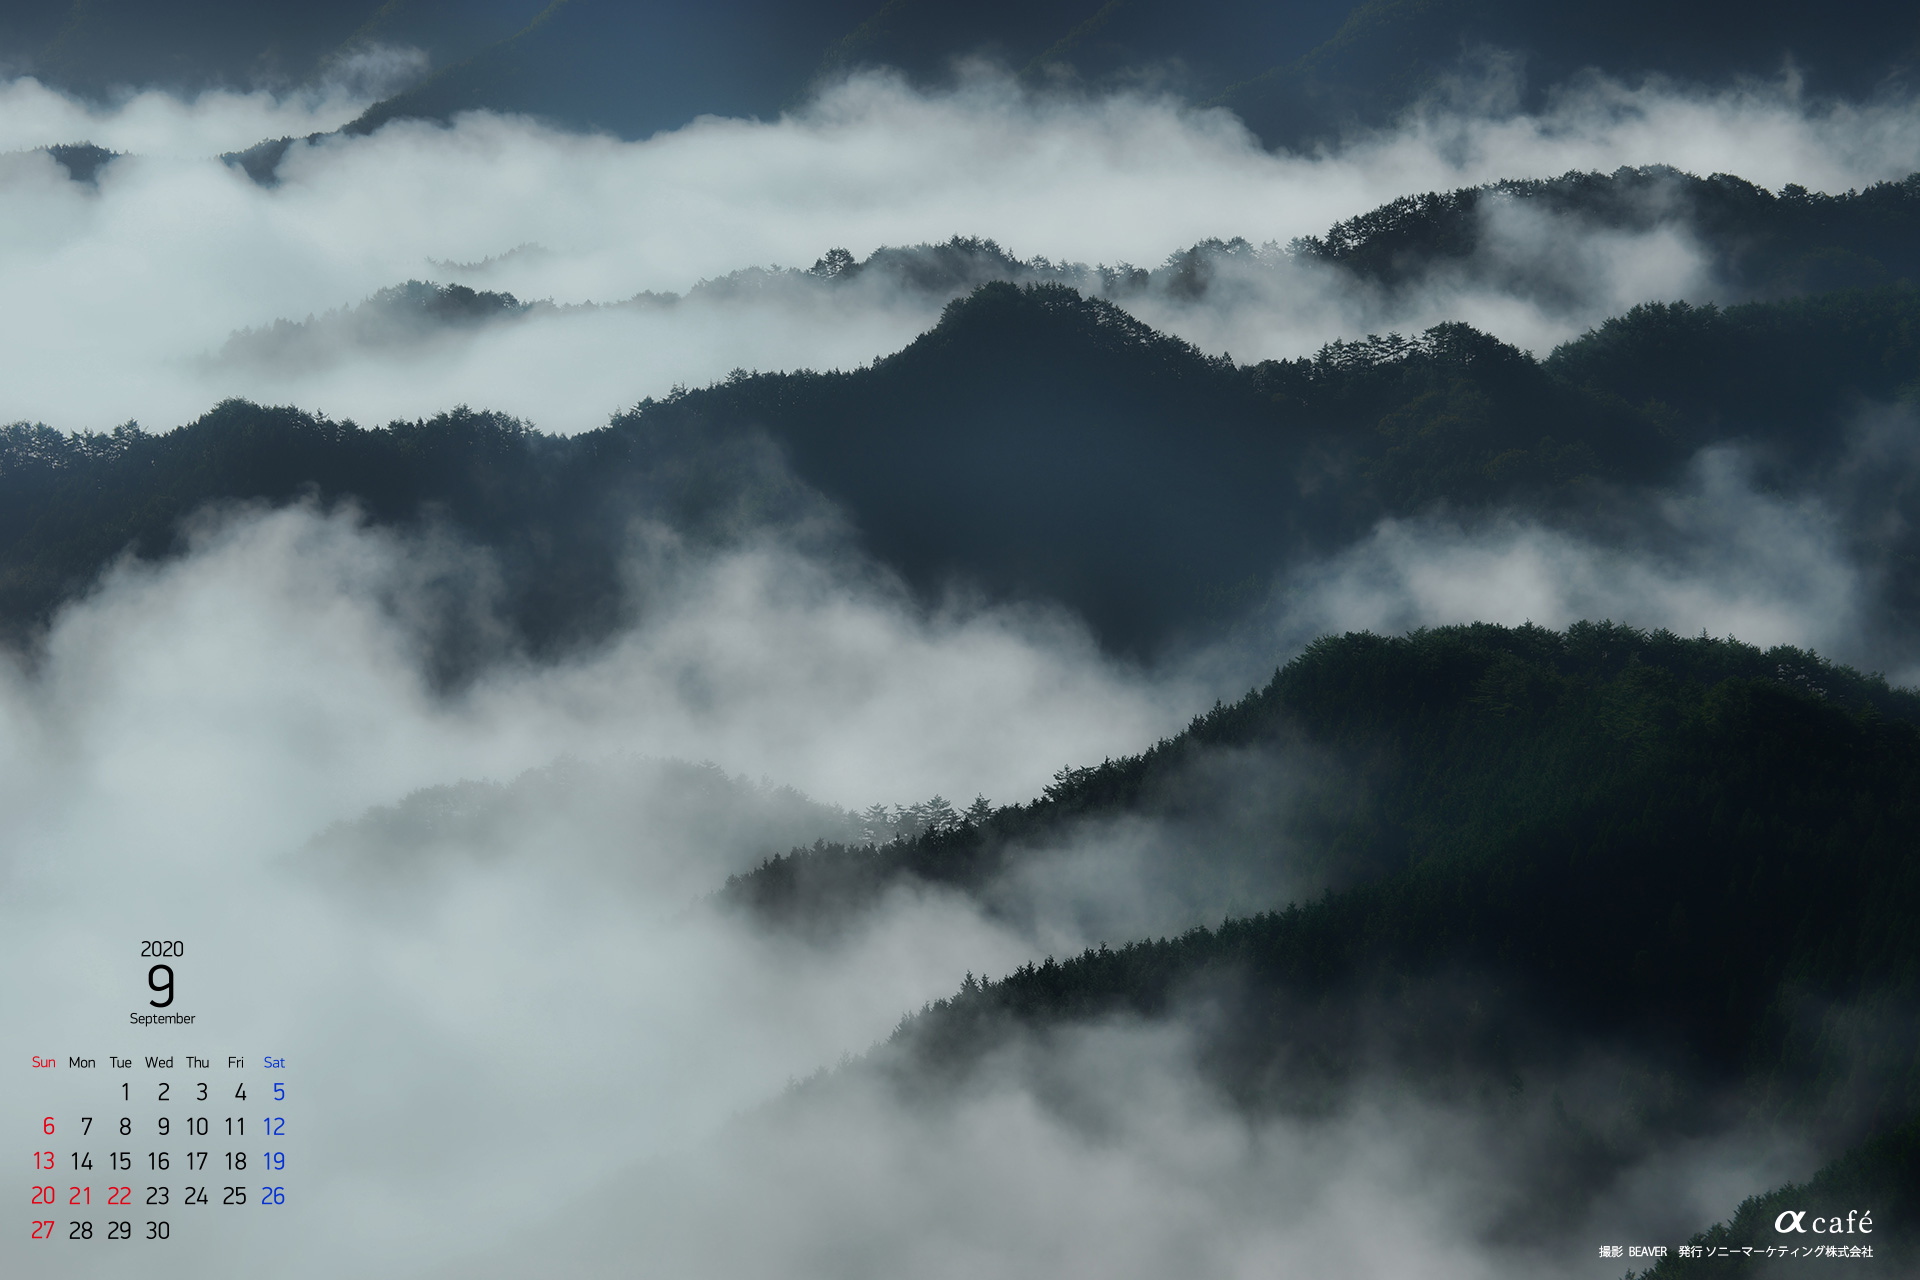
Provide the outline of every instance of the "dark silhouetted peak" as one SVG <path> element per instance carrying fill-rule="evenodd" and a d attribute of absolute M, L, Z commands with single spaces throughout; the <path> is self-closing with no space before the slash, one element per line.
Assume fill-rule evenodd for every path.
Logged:
<path fill-rule="evenodd" d="M 1124 365 L 1136 371 L 1181 372 L 1201 376 L 1220 367 L 1189 342 L 1159 332 L 1114 304 L 1086 296 L 1070 286 L 1052 283 L 1025 284 L 997 281 L 982 285 L 966 297 L 949 303 L 935 328 L 880 365 L 890 368 L 938 358 L 962 357 L 1004 361 L 1024 366 L 1070 357 L 1106 368 Z"/>
<path fill-rule="evenodd" d="M 46 146 L 45 152 L 66 169 L 71 179 L 84 184 L 97 185 L 98 175 L 105 166 L 122 154 L 98 146 L 90 142 Z"/>

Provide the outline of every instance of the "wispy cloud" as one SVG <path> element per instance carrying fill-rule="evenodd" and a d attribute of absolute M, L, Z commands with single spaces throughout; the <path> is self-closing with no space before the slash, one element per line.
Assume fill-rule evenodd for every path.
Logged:
<path fill-rule="evenodd" d="M 1862 108 L 1798 101 L 1786 86 L 1711 95 L 1599 81 L 1565 93 L 1538 116 L 1437 107 L 1314 156 L 1264 152 L 1232 116 L 1150 96 L 1037 96 L 984 72 L 946 93 L 919 93 L 884 75 L 858 76 L 777 121 L 704 119 L 640 142 L 557 133 L 526 120 L 471 114 L 449 126 L 397 121 L 372 136 L 295 143 L 266 189 L 212 157 L 268 136 L 303 134 L 344 120 L 354 99 L 305 101 L 211 95 L 186 103 L 147 93 L 112 109 L 83 107 L 24 80 L 7 85 L 7 145 L 20 149 L 84 139 L 130 154 L 101 170 L 97 190 L 72 184 L 44 154 L 5 157 L 6 233 L 0 271 L 11 298 L 3 416 L 98 428 L 129 419 L 169 426 L 234 393 L 374 420 L 431 413 L 461 401 L 519 413 L 550 429 L 576 431 L 645 396 L 746 368 L 852 366 L 901 345 L 936 316 L 942 297 L 865 295 L 824 304 L 777 292 L 706 309 L 557 315 L 441 349 L 352 360 L 321 376 L 209 361 L 236 331 L 343 309 L 409 279 L 447 279 L 564 304 L 676 291 L 750 265 L 806 265 L 833 245 L 863 257 L 876 248 L 976 235 L 1058 261 L 1150 264 L 1210 236 L 1282 244 L 1407 192 L 1648 162 L 1836 191 L 1920 168 L 1920 113 L 1902 100 Z M 1643 294 L 1686 292 L 1699 269 L 1682 235 L 1583 239 L 1518 215 L 1492 227 L 1492 252 L 1578 280 L 1571 300 L 1474 281 L 1436 279 L 1422 295 L 1385 305 L 1306 273 L 1272 278 L 1228 308 L 1143 306 L 1143 316 L 1243 360 L 1304 351 L 1333 336 L 1463 316 L 1530 345 L 1549 345 Z M 540 247 L 471 274 L 443 264 L 484 262 L 527 244 Z"/>

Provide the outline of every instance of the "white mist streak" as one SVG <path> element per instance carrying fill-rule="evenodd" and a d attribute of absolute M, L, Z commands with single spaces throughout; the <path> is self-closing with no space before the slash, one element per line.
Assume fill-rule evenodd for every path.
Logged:
<path fill-rule="evenodd" d="M 0 418 L 41 419 L 66 428 L 105 427 L 130 418 L 168 427 L 235 393 L 378 422 L 472 402 L 521 414 L 552 430 L 578 431 L 642 397 L 743 367 L 850 366 L 897 347 L 930 322 L 942 298 L 862 299 L 838 315 L 771 300 L 674 322 L 620 315 L 528 325 L 459 354 L 369 357 L 316 379 L 207 364 L 233 331 L 353 305 L 381 288 L 538 244 L 466 283 L 559 302 L 616 301 L 758 264 L 805 265 L 831 245 L 855 252 L 975 234 L 1058 260 L 1150 263 L 1208 236 L 1284 243 L 1402 194 L 1493 180 L 1660 162 L 1762 182 L 1841 190 L 1920 169 L 1920 114 L 1904 101 L 1860 108 L 1800 103 L 1784 88 L 1701 95 L 1599 82 L 1563 94 L 1537 117 L 1432 111 L 1312 156 L 1266 153 L 1232 116 L 1137 94 L 1088 99 L 1025 94 L 1006 79 L 982 73 L 949 93 L 921 94 L 886 76 L 858 76 L 776 122 L 704 119 L 640 143 L 554 132 L 524 119 L 469 114 L 450 126 L 396 121 L 371 136 L 295 143 L 280 166 L 281 186 L 263 190 L 209 154 L 257 136 L 299 132 L 338 115 L 314 106 L 207 97 L 185 105 L 146 95 L 106 113 L 64 103 L 21 81 L 4 91 L 21 106 L 9 137 L 19 147 L 92 138 L 137 152 L 100 172 L 97 190 L 73 183 L 43 154 L 0 157 L 0 280 L 13 304 L 0 325 Z M 1653 285 L 1686 288 L 1687 247 L 1654 245 L 1666 266 L 1649 281 L 1644 245 L 1623 245 L 1579 316 L 1541 317 L 1502 297 L 1457 299 L 1446 287 L 1393 323 L 1466 314 L 1530 344 L 1555 340 Z M 1384 318 L 1337 297 L 1324 305 L 1279 298 L 1231 321 L 1155 315 L 1209 345 L 1232 343 L 1239 359 L 1287 353 Z"/>

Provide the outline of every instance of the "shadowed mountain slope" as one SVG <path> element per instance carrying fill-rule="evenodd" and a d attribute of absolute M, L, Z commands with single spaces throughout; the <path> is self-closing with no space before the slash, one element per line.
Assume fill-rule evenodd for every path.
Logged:
<path fill-rule="evenodd" d="M 1330 1116 L 1372 1081 L 1486 1117 L 1521 1116 L 1536 1092 L 1551 1093 L 1551 1120 L 1526 1199 L 1527 1230 L 1565 1216 L 1666 1142 L 1760 1120 L 1798 1129 L 1828 1152 L 1894 1129 L 1920 1112 L 1920 1044 L 1908 1016 L 1920 984 L 1920 942 L 1907 925 L 1920 905 L 1920 698 L 1799 652 L 1584 623 L 1564 631 L 1468 625 L 1387 638 L 1361 633 L 1319 640 L 1264 687 L 1141 756 L 1065 773 L 1042 801 L 858 856 L 886 872 L 973 893 L 979 852 L 1039 827 L 1089 823 L 1138 804 L 1182 758 L 1284 737 L 1352 763 L 1341 785 L 1303 798 L 1308 822 L 1277 832 L 1273 857 L 1334 853 L 1361 876 L 1325 893 L 1172 936 L 1110 943 L 977 982 L 905 1019 L 893 1037 L 854 1067 L 921 1099 L 965 1089 L 984 1073 L 1026 1070 L 1076 1031 L 1115 1025 L 1180 1025 L 1199 1073 L 1248 1115 Z M 830 914 L 849 877 L 807 900 L 808 870 L 838 857 L 819 845 L 733 880 L 723 896 L 752 911 Z M 1850 1178 L 1912 1196 L 1911 1136 L 1896 1133 L 1820 1185 Z M 1605 1062 L 1599 1096 L 1582 1096 L 1571 1081 L 1591 1061 Z M 1070 1100 L 1072 1081 L 1035 1084 Z"/>
<path fill-rule="evenodd" d="M 1693 1237 L 1688 1243 L 1699 1253 L 1684 1257 L 1677 1251 L 1640 1274 L 1642 1280 L 1737 1280 L 1786 1274 L 1786 1268 L 1813 1258 L 1843 1261 L 1852 1275 L 1890 1277 L 1910 1275 L 1912 1251 L 1920 1232 L 1920 1125 L 1917 1121 L 1891 1130 L 1832 1161 L 1803 1183 L 1789 1184 L 1742 1202 L 1731 1218 Z M 1781 1213 L 1802 1213 L 1798 1231 L 1777 1230 Z M 1815 1255 L 1806 1250 L 1832 1248 L 1845 1252 Z M 1816 1219 L 1823 1225 L 1819 1234 L 1811 1228 Z M 1864 1209 L 1866 1231 L 1858 1230 Z M 1778 1251 L 1789 1248 L 1799 1251 L 1789 1256 Z"/>
<path fill-rule="evenodd" d="M 1541 362 L 1465 325 L 1326 347 L 1316 358 L 1234 367 L 1062 286 L 987 285 L 950 306 L 938 326 L 900 352 L 854 372 L 750 374 L 641 405 L 600 431 L 556 439 L 494 415 L 460 412 L 376 430 L 233 401 L 165 436 L 128 429 L 73 437 L 21 423 L 0 435 L 0 614 L 20 638 L 124 549 L 160 556 L 182 548 L 181 520 L 211 501 L 353 500 L 379 523 L 440 522 L 502 556 L 501 609 L 537 651 L 606 633 L 631 607 L 619 573 L 636 517 L 663 520 L 695 537 L 728 538 L 765 522 L 797 519 L 823 495 L 843 509 L 862 545 L 928 593 L 957 580 L 993 595 L 1061 601 L 1083 614 L 1113 646 L 1151 650 L 1189 627 L 1215 625 L 1218 603 L 1297 556 L 1340 546 L 1382 517 L 1446 504 L 1456 511 L 1518 510 L 1555 521 L 1632 520 L 1635 487 L 1674 481 L 1697 448 L 1734 437 L 1763 447 L 1762 479 L 1789 492 L 1810 478 L 1853 486 L 1845 515 L 1886 570 L 1896 607 L 1913 599 L 1910 538 L 1885 533 L 1917 500 L 1904 453 L 1862 472 L 1850 424 L 1864 402 L 1897 403 L 1920 383 L 1920 296 L 1903 287 L 1728 309 L 1644 306 Z M 1634 357 L 1635 344 L 1658 347 L 1663 359 Z"/>

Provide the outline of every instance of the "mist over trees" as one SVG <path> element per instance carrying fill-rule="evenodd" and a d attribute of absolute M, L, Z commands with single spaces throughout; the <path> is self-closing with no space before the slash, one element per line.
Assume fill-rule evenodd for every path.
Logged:
<path fill-rule="evenodd" d="M 1661 1196 L 1660 1162 L 1735 1133 L 1788 1134 L 1810 1174 L 1733 1170 L 1718 1226 L 1683 1207 L 1702 1250 L 1766 1239 L 1779 1213 L 1882 1216 L 1863 1274 L 1904 1274 L 1920 1233 L 1920 173 L 1842 193 L 1653 164 L 1412 192 L 1286 243 L 1200 238 L 1154 265 L 1021 257 L 999 240 L 880 241 L 863 223 L 810 264 L 678 275 L 672 293 L 626 262 L 610 297 L 512 276 L 547 250 L 408 241 L 352 292 L 220 309 L 195 368 L 232 388 L 362 362 L 405 376 L 500 338 L 607 313 L 774 322 L 894 308 L 887 354 L 850 368 L 739 369 L 639 400 L 575 436 L 476 403 L 365 422 L 226 397 L 189 423 L 0 427 L 0 754 L 20 763 L 12 801 L 53 835 L 21 855 L 21 922 L 126 837 L 167 788 L 216 776 L 259 814 L 272 789 L 228 762 L 280 733 L 290 776 L 327 795 L 277 844 L 206 783 L 234 877 L 306 909 L 289 928 L 368 942 L 368 973 L 403 973 L 377 1023 L 400 1044 L 425 1008 L 503 1027 L 593 1025 L 605 1053 L 582 1054 L 635 1093 L 713 1073 L 705 1107 L 755 1139 L 855 1115 L 870 1178 L 889 1178 L 887 1115 L 954 1116 L 1011 1089 L 1028 1132 L 1056 1123 L 1091 1151 L 1126 1126 L 1221 1116 L 1253 1169 L 1293 1135 L 1374 1107 L 1483 1143 L 1509 1193 L 1470 1243 L 1546 1255 Z M 283 13 L 228 0 L 49 0 L 0 14 L 0 67 L 98 102 L 259 87 L 321 105 L 274 130 L 369 155 L 383 140 L 470 136 L 465 111 L 521 113 L 571 159 L 676 127 L 783 126 L 838 90 L 961 96 L 989 64 L 995 91 L 1050 111 L 1064 102 L 1151 102 L 1233 155 L 1387 146 L 1450 112 L 1496 121 L 1652 85 L 1677 99 L 1758 85 L 1842 120 L 1906 98 L 1920 43 L 1911 4 L 1813 9 L 1635 1 L 1573 11 L 1505 0 L 631 5 L 612 0 L 334 0 Z M 407 566 L 356 578 L 338 634 L 290 604 L 253 680 L 276 693 L 287 627 L 369 648 L 359 740 L 302 702 L 175 744 L 228 672 L 75 729 L 137 650 L 238 632 L 244 592 L 211 593 L 196 622 L 104 604 L 276 522 L 323 525 L 341 557 Z M 1329 593 L 1367 592 L 1365 550 L 1388 540 L 1557 539 L 1618 565 L 1645 615 L 1288 630 Z M 1837 649 L 1684 635 L 1648 564 L 1685 561 L 1703 528 L 1755 559 L 1803 555 L 1845 589 L 1741 615 L 1835 602 Z M 977 756 L 1021 724 L 954 728 L 1016 656 L 1046 653 L 1020 689 L 1094 674 L 1060 721 L 1117 690 L 1139 704 L 1073 743 L 1198 714 L 1160 739 L 1064 761 L 1036 796 L 970 780 L 942 735 L 974 734 Z M 617 752 L 526 767 L 524 754 L 623 715 L 707 742 L 784 744 L 758 760 L 911 740 L 954 777 L 819 799 L 727 763 Z M 678 638 L 619 701 L 609 673 L 731 553 L 802 600 L 785 614 L 749 603 Z M 12 157 L 21 181 L 51 194 L 45 208 L 83 220 L 107 205 L 139 153 L 73 138 Z M 304 179 L 293 136 L 194 161 L 251 210 L 286 200 Z M 911 702 L 815 663 L 977 664 L 947 701 Z M 1235 310 L 1331 326 L 1238 359 L 1191 327 Z M 697 652 L 779 619 L 859 605 L 812 650 L 783 633 L 753 639 L 755 663 L 702 665 Z M 1774 1274 L 1750 1257 L 1665 1256 L 1642 1278 Z M 679 1159 L 648 1096 L 620 1114 Z M 349 752 L 407 762 L 332 789 Z M 86 664 L 86 629 L 123 626 L 134 639 Z M 462 1086 L 514 1104 L 515 1063 Z M 578 382 L 599 371 L 568 348 L 556 366 Z"/>
<path fill-rule="evenodd" d="M 1733 302 L 1914 281 L 1920 266 L 1912 230 L 1920 216 L 1920 175 L 1839 194 L 1814 193 L 1790 183 L 1776 194 L 1727 173 L 1703 178 L 1654 165 L 1604 174 L 1568 173 L 1553 179 L 1507 180 L 1451 192 L 1410 195 L 1335 225 L 1323 236 L 1301 238 L 1291 246 L 1298 253 L 1339 265 L 1358 277 L 1388 285 L 1406 284 L 1448 262 L 1469 263 L 1490 241 L 1490 219 L 1507 207 L 1536 210 L 1553 217 L 1578 219 L 1585 230 L 1646 230 L 1669 225 L 1683 229 L 1709 251 L 1712 278 Z"/>
<path fill-rule="evenodd" d="M 1391 637 L 1357 634 L 1318 641 L 1257 690 L 1140 755 L 1062 773 L 1039 801 L 1000 808 L 955 830 L 863 847 L 814 844 L 730 880 L 722 900 L 788 928 L 839 931 L 892 885 L 946 886 L 1005 909 L 992 887 L 1073 827 L 1171 803 L 1168 781 L 1208 754 L 1285 743 L 1293 753 L 1272 763 L 1281 784 L 1305 747 L 1340 762 L 1234 860 L 1286 862 L 1304 890 L 1292 904 L 1153 939 L 1108 943 L 976 980 L 904 1021 L 890 1040 L 844 1071 L 914 1096 L 958 1094 L 1024 1044 L 1129 1019 L 1181 1022 L 1205 1077 L 1249 1115 L 1334 1115 L 1361 1087 L 1390 1087 L 1520 1123 L 1528 1092 L 1552 1091 L 1558 1118 L 1542 1148 L 1528 1153 L 1535 1181 L 1513 1212 L 1516 1232 L 1551 1234 L 1664 1141 L 1717 1131 L 1731 1112 L 1812 1127 L 1828 1150 L 1868 1143 L 1802 1188 L 1775 1191 L 1695 1241 L 1750 1243 L 1760 1212 L 1863 1195 L 1875 1204 L 1910 1204 L 1920 1045 L 1904 1022 L 1920 963 L 1908 921 L 1919 904 L 1911 854 L 1920 831 L 1920 697 L 1805 653 L 1582 622 L 1564 631 L 1472 625 Z M 1612 1055 L 1603 1095 L 1561 1099 L 1573 1063 Z M 1910 1243 L 1912 1225 L 1895 1209 L 1877 1242 L 1883 1260 Z M 1746 1274 L 1671 1260 L 1653 1274 Z"/>
<path fill-rule="evenodd" d="M 18 643 L 125 548 L 151 558 L 184 548 L 182 520 L 209 502 L 351 501 L 379 524 L 448 526 L 496 557 L 500 612 L 535 653 L 592 640 L 629 615 L 618 569 L 635 519 L 661 519 L 697 538 L 724 540 L 749 527 L 798 521 L 825 497 L 849 513 L 856 542 L 930 594 L 957 580 L 1005 597 L 1062 600 L 1088 618 L 1108 644 L 1150 652 L 1302 554 L 1338 547 L 1382 518 L 1430 509 L 1518 511 L 1579 528 L 1630 520 L 1636 488 L 1672 482 L 1697 450 L 1733 439 L 1758 450 L 1761 479 L 1782 492 L 1845 492 L 1862 553 L 1884 570 L 1888 627 L 1899 627 L 1916 599 L 1905 535 L 1880 536 L 1890 518 L 1911 521 L 1910 459 L 1862 474 L 1849 428 L 1863 403 L 1902 404 L 1920 375 L 1920 294 L 1904 285 L 1729 308 L 1644 305 L 1540 361 L 1464 324 L 1327 346 L 1315 358 L 1236 366 L 1153 331 L 1111 305 L 1061 286 L 990 284 L 950 306 L 938 326 L 897 354 L 854 372 L 754 374 L 647 402 L 598 431 L 559 439 L 497 415 L 465 409 L 376 429 L 233 401 L 164 436 L 135 428 L 72 436 L 22 423 L 0 433 L 0 536 L 6 563 L 0 614 Z"/>

